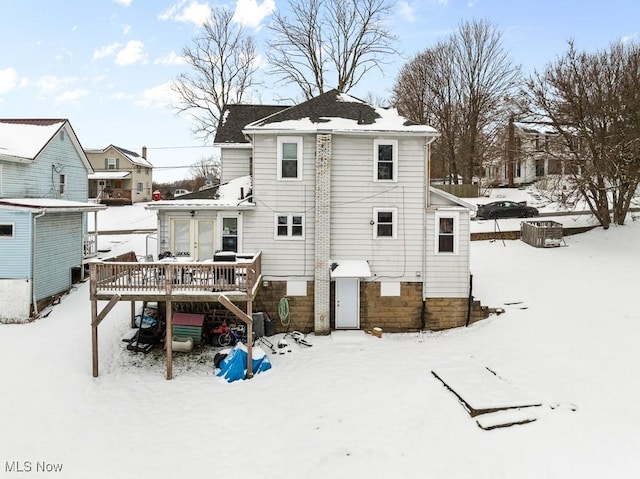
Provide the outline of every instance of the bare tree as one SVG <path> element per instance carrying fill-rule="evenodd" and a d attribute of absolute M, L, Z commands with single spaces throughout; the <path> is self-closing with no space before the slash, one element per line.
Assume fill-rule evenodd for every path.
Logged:
<path fill-rule="evenodd" d="M 570 41 L 567 53 L 555 62 L 548 65 L 543 73 L 537 73 L 526 83 L 534 105 L 549 118 L 562 137 L 571 156 L 564 169 L 569 173 L 569 190 L 580 195 L 603 227 L 608 229 L 612 220 L 619 225 L 623 224 L 637 190 L 640 179 L 640 45 L 617 43 L 605 50 L 594 53 L 579 52 Z"/>
<path fill-rule="evenodd" d="M 274 38 L 269 41 L 267 59 L 271 67 L 271 72 L 280 78 L 282 82 L 296 84 L 301 90 L 307 100 L 324 92 L 327 85 L 345 92 L 353 88 L 372 68 L 381 68 L 387 56 L 396 52 L 394 46 L 396 38 L 385 24 L 392 11 L 393 4 L 386 0 L 290 0 L 291 18 L 277 12 L 270 27 Z"/>
<path fill-rule="evenodd" d="M 502 46 L 502 36 L 495 26 L 485 21 L 463 22 L 451 37 L 422 52 L 402 68 L 393 90 L 394 103 L 400 112 L 412 120 L 421 123 L 431 123 L 442 135 L 434 144 L 433 155 L 436 164 L 440 163 L 441 173 L 456 183 L 461 176 L 464 183 L 470 183 L 475 175 L 479 173 L 484 157 L 495 149 L 502 122 L 506 122 L 506 110 L 509 106 L 505 99 L 510 97 L 518 82 L 521 71 L 511 61 Z"/>
<path fill-rule="evenodd" d="M 242 27 L 233 21 L 233 12 L 226 8 L 220 7 L 212 9 L 210 19 L 204 23 L 202 33 L 192 39 L 192 43 L 184 48 L 182 54 L 191 68 L 189 72 L 180 74 L 173 83 L 171 88 L 179 94 L 180 102 L 176 109 L 180 112 L 189 112 L 194 122 L 193 132 L 196 136 L 211 140 L 215 132 L 225 104 L 232 103 L 241 103 L 245 95 L 254 85 L 254 74 L 256 70 L 257 50 L 252 36 L 248 35 Z"/>
<path fill-rule="evenodd" d="M 196 163 L 191 166 L 190 170 L 191 179 L 193 184 L 192 189 L 196 190 L 203 186 L 208 185 L 206 186 L 219 184 L 221 171 L 219 158 L 213 157 L 203 157 Z"/>

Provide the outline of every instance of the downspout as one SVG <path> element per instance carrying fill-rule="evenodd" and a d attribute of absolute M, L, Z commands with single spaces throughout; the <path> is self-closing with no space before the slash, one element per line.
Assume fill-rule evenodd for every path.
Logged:
<path fill-rule="evenodd" d="M 430 205 L 430 146 L 432 142 L 436 140 L 437 136 L 425 137 L 424 156 L 425 173 L 424 177 L 425 185 L 423 189 L 423 200 L 424 204 L 423 213 L 423 219 L 422 264 L 423 268 L 422 275 L 422 298 L 421 321 L 421 327 L 424 331 L 426 324 L 426 300 L 427 292 L 426 288 L 427 272 L 427 230 L 428 216 L 427 211 Z"/>
<path fill-rule="evenodd" d="M 36 222 L 37 224 L 37 219 L 42 217 L 46 214 L 46 210 L 39 210 L 41 211 L 33 216 L 33 228 L 32 232 L 33 236 L 33 249 L 31 267 L 31 281 L 32 299 L 35 316 L 39 313 L 37 303 L 36 297 L 35 280 L 35 270 L 37 246 L 37 229 Z"/>

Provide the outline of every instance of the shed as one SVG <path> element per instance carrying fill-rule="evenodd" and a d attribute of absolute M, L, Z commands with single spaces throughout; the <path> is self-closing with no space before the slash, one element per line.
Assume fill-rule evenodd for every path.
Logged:
<path fill-rule="evenodd" d="M 563 225 L 560 223 L 552 221 L 525 221 L 521 223 L 521 240 L 535 247 L 556 247 L 561 246 L 563 235 Z"/>

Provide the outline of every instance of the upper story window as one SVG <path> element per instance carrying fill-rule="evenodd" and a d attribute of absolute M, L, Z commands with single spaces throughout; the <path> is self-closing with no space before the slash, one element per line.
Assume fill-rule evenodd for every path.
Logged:
<path fill-rule="evenodd" d="M 276 239 L 304 239 L 305 235 L 304 226 L 304 215 L 300 214 L 277 214 L 275 217 L 275 235 Z"/>
<path fill-rule="evenodd" d="M 436 213 L 436 253 L 441 254 L 458 254 L 458 213 Z"/>
<path fill-rule="evenodd" d="M 300 180 L 302 177 L 302 153 L 303 141 L 302 137 L 278 137 L 277 142 L 277 176 L 278 180 Z"/>
<path fill-rule="evenodd" d="M 118 169 L 118 163 L 119 163 L 117 158 L 105 158 L 105 169 Z"/>
<path fill-rule="evenodd" d="M 66 175 L 64 174 L 60 174 L 59 179 L 59 192 L 62 197 L 66 192 Z"/>
<path fill-rule="evenodd" d="M 374 181 L 397 181 L 397 176 L 398 164 L 397 166 L 398 144 L 397 140 L 374 140 Z"/>
<path fill-rule="evenodd" d="M 374 216 L 373 220 L 374 224 L 374 238 L 382 238 L 395 239 L 397 236 L 397 208 L 374 208 L 373 212 Z"/>

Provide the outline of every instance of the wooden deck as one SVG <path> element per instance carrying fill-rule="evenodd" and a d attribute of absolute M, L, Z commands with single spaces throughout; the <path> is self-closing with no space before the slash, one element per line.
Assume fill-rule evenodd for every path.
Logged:
<path fill-rule="evenodd" d="M 238 255 L 235 262 L 217 261 L 192 262 L 175 258 L 169 261 L 145 262 L 133 261 L 136 255 L 132 255 L 132 261 L 96 261 L 89 264 L 90 272 L 90 280 L 92 359 L 93 377 L 99 376 L 98 329 L 100 324 L 119 301 L 131 301 L 131 321 L 135 317 L 135 301 L 157 301 L 166 303 L 166 314 L 165 347 L 167 362 L 167 379 L 172 379 L 172 320 L 173 312 L 172 303 L 197 302 L 218 302 L 247 325 L 247 337 L 252 338 L 252 304 L 262 280 L 261 263 L 261 251 L 251 256 Z M 248 364 L 252 364 L 252 341 L 247 343 Z M 246 302 L 246 312 L 240 309 L 234 302 Z M 99 312 L 98 305 L 99 300 L 109 301 Z M 247 368 L 247 378 L 253 377 L 252 369 Z"/>
<path fill-rule="evenodd" d="M 216 302 L 222 294 L 235 301 L 249 301 L 254 299 L 262 279 L 261 266 L 261 253 L 259 252 L 249 258 L 239 258 L 234 262 L 215 262 L 211 261 L 197 262 L 182 261 L 178 258 L 174 261 L 138 262 L 119 262 L 97 261 L 90 263 L 90 300 L 109 300 L 117 294 L 122 300 L 192 302 Z"/>

